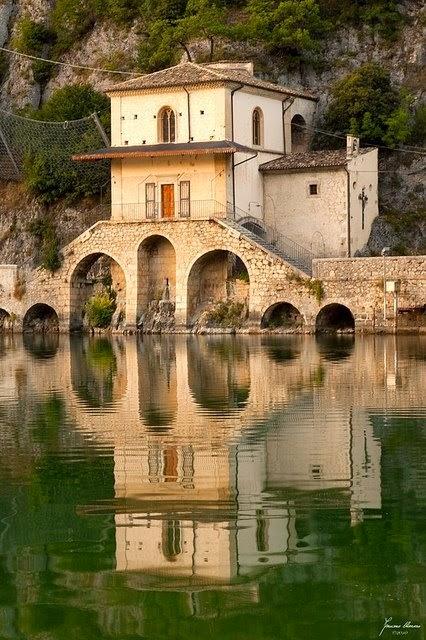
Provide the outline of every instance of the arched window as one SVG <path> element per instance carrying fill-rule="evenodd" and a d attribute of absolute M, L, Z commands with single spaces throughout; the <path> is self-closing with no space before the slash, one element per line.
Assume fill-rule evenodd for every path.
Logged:
<path fill-rule="evenodd" d="M 263 116 L 262 112 L 260 108 L 256 108 L 253 112 L 252 117 L 252 141 L 254 146 L 258 146 L 262 145 L 263 131 Z"/>
<path fill-rule="evenodd" d="M 163 107 L 159 114 L 159 141 L 167 143 L 175 142 L 176 128 L 175 114 L 173 110 L 169 107 Z"/>
<path fill-rule="evenodd" d="M 291 153 L 297 153 L 306 152 L 308 145 L 308 132 L 305 119 L 299 113 L 293 116 L 291 123 Z"/>

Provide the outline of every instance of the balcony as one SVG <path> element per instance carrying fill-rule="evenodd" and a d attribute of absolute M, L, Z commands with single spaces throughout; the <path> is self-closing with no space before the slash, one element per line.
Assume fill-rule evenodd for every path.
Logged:
<path fill-rule="evenodd" d="M 226 217 L 228 207 L 214 200 L 183 200 L 169 203 L 167 207 L 157 202 L 115 204 L 111 204 L 111 215 L 114 220 L 139 221 L 168 220 L 207 220 L 211 218 L 222 218 Z"/>

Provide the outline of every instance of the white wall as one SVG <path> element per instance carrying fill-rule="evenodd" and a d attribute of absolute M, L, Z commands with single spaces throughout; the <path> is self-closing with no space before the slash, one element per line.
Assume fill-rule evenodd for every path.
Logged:
<path fill-rule="evenodd" d="M 351 257 L 366 244 L 370 234 L 372 223 L 378 213 L 378 150 L 373 148 L 370 152 L 361 154 L 349 161 L 348 166 L 348 170 L 350 174 L 350 218 L 351 240 Z M 364 219 L 364 229 L 362 223 L 362 202 L 360 199 L 363 190 L 368 199 L 365 204 Z"/>
<path fill-rule="evenodd" d="M 342 167 L 334 170 L 311 170 L 289 173 L 264 173 L 264 200 L 265 222 L 318 256 L 329 257 L 346 257 L 348 248 L 347 243 L 347 173 Z M 318 183 L 319 195 L 309 195 L 309 183 Z"/>
<path fill-rule="evenodd" d="M 162 107 L 169 106 L 174 110 L 176 118 L 176 142 L 186 142 L 190 141 L 188 125 L 188 104 L 186 92 L 182 89 L 169 90 L 158 90 L 153 93 L 135 93 L 111 96 L 112 138 L 112 146 L 140 145 L 158 144 L 158 114 Z M 226 106 L 225 87 L 190 89 L 191 137 L 194 141 L 225 140 L 225 110 Z"/>
<path fill-rule="evenodd" d="M 285 133 L 285 153 L 292 153 L 291 138 L 291 119 L 297 114 L 301 115 L 305 120 L 307 127 L 314 127 L 314 118 L 317 106 L 317 102 L 313 100 L 309 100 L 302 98 L 295 97 L 291 105 L 284 113 Z M 308 142 L 312 138 L 313 130 L 308 128 L 306 130 Z M 284 104 L 284 109 L 287 107 Z"/>

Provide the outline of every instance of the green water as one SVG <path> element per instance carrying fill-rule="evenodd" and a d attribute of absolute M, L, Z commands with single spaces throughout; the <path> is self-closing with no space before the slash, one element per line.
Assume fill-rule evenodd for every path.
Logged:
<path fill-rule="evenodd" d="M 303 337 L 137 337 L 115 338 L 0 337 L 0 639 L 241 640 L 366 640 L 372 638 L 425 638 L 425 441 L 426 337 L 323 338 Z M 382 630 L 386 619 L 405 628 Z"/>

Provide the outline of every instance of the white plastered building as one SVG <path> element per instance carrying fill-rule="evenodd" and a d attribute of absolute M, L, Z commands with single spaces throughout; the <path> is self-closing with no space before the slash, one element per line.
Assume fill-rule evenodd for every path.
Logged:
<path fill-rule="evenodd" d="M 318 255 L 339 256 L 352 255 L 367 242 L 372 221 L 377 213 L 377 151 L 360 150 L 352 143 L 350 160 L 345 151 L 330 153 L 337 155 L 332 162 L 324 162 L 323 152 L 307 153 L 314 125 L 317 98 L 307 91 L 285 87 L 255 77 L 252 63 L 239 62 L 200 64 L 185 62 L 173 67 L 114 85 L 107 92 L 111 99 L 111 147 L 78 155 L 75 159 L 88 161 L 109 158 L 111 162 L 112 219 L 131 221 L 191 219 L 232 216 L 239 221 L 253 217 Z"/>

